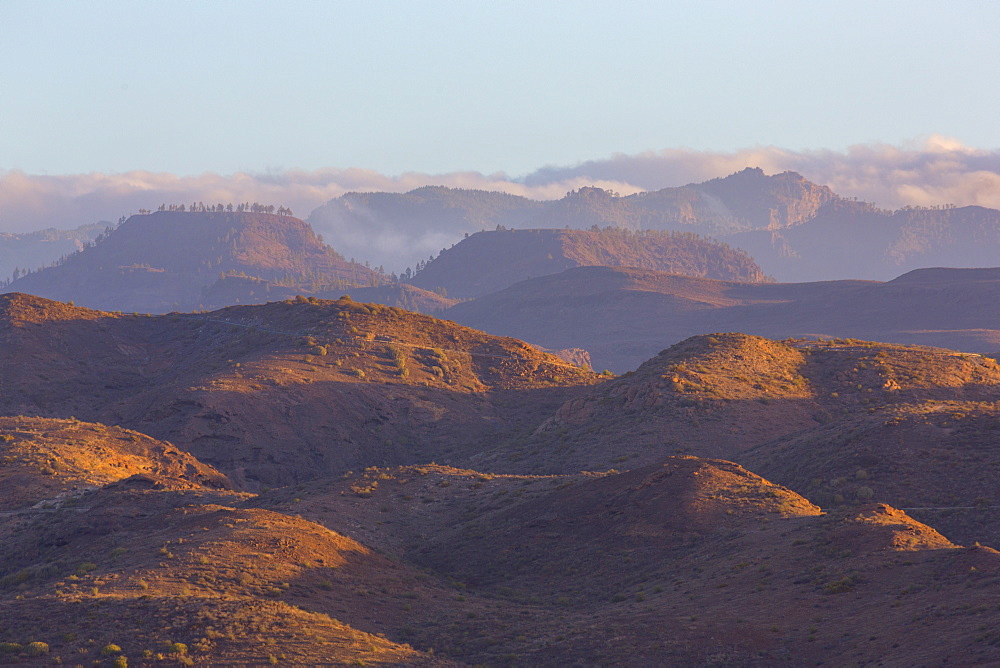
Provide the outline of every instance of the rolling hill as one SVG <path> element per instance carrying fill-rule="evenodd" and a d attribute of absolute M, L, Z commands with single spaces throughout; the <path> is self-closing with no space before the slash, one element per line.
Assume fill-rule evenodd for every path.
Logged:
<path fill-rule="evenodd" d="M 1000 581 L 1000 554 L 975 543 L 1000 541 L 991 474 L 1000 463 L 992 445 L 1000 368 L 993 360 L 940 350 L 853 341 L 776 341 L 734 333 L 695 337 L 672 347 L 619 378 L 595 376 L 522 343 L 387 306 L 307 298 L 200 313 L 140 316 L 102 312 L 19 294 L 0 295 L 0 478 L 8 483 L 0 500 L 0 657 L 21 663 L 290 665 L 774 665 L 779 662 L 985 664 L 1000 661 L 996 594 Z M 917 503 L 951 503 L 951 508 L 901 510 Z"/>
<path fill-rule="evenodd" d="M 593 266 L 634 267 L 716 279 L 755 282 L 766 280 L 764 274 L 749 256 L 724 244 L 690 234 L 655 232 L 632 232 L 617 227 L 600 230 L 543 229 L 523 230 L 501 230 L 475 233 L 442 253 L 408 280 L 416 286 L 445 293 L 450 297 L 473 298 L 501 290 L 525 279 L 555 274 L 572 267 Z"/>
<path fill-rule="evenodd" d="M 792 284 L 723 282 L 642 270 L 581 266 L 559 274 L 528 280 L 496 293 L 449 308 L 445 317 L 500 335 L 512 336 L 551 348 L 582 347 L 590 352 L 595 368 L 626 372 L 668 345 L 705 332 L 734 331 L 776 338 L 801 337 L 850 338 L 937 346 L 982 353 L 1000 350 L 1000 311 L 994 306 L 1000 298 L 1000 269 L 921 269 L 883 283 L 867 281 L 836 281 Z"/>
<path fill-rule="evenodd" d="M 359 264 L 349 262 L 320 241 L 308 225 L 292 216 L 245 212 L 205 212 L 159 211 L 131 217 L 94 244 L 67 258 L 59 264 L 19 278 L 7 287 L 6 292 L 25 292 L 62 301 L 71 301 L 101 310 L 159 312 L 205 308 L 207 290 L 227 275 L 245 276 L 265 282 L 252 295 L 256 301 L 266 301 L 268 285 L 337 289 L 353 285 L 374 286 L 386 281 L 384 277 Z"/>
<path fill-rule="evenodd" d="M 13 363 L 1 377 L 0 414 L 75 418 L 132 428 L 169 441 L 220 469 L 243 487 L 283 484 L 364 466 L 456 460 L 491 440 L 530 432 L 543 417 L 579 389 L 599 381 L 597 376 L 513 339 L 498 338 L 451 323 L 389 307 L 350 301 L 294 300 L 257 306 L 232 307 L 211 313 L 140 316 L 105 313 L 18 294 L 0 295 L 0 343 Z"/>

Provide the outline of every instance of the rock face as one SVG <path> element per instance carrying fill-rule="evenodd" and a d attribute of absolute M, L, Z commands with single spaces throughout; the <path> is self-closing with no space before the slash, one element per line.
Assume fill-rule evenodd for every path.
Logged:
<path fill-rule="evenodd" d="M 263 302 L 268 284 L 284 282 L 292 284 L 310 282 L 337 287 L 376 284 L 383 279 L 366 267 L 348 261 L 320 241 L 307 223 L 290 216 L 260 213 L 163 211 L 133 216 L 89 248 L 71 256 L 59 265 L 19 278 L 6 289 L 107 310 L 154 312 L 202 308 L 206 292 L 225 275 L 244 276 L 264 282 L 257 297 Z"/>

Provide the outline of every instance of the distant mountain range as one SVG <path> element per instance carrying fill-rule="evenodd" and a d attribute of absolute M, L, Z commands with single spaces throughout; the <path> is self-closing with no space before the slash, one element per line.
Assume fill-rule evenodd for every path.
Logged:
<path fill-rule="evenodd" d="M 932 345 L 974 352 L 1000 351 L 1000 269 L 919 269 L 888 282 L 838 281 L 790 284 L 725 282 L 646 270 L 605 267 L 577 267 L 558 274 L 527 280 L 501 291 L 450 307 L 443 316 L 495 334 L 517 337 L 550 348 L 582 347 L 590 352 L 595 367 L 621 372 L 632 368 L 666 346 L 693 335 L 714 332 L 741 332 L 778 338 L 795 337 L 850 337 L 890 342 Z"/>
<path fill-rule="evenodd" d="M 82 250 L 104 232 L 112 223 L 93 223 L 80 226 L 73 230 L 65 230 L 49 229 L 24 233 L 0 233 L 0 281 L 18 277 L 28 272 L 57 263 L 61 258 Z"/>
<path fill-rule="evenodd" d="M 348 193 L 313 211 L 308 221 L 331 236 L 341 250 L 365 257 L 365 249 L 424 248 L 435 254 L 436 248 L 469 233 L 501 227 L 524 229 L 585 229 L 610 226 L 634 230 L 670 230 L 709 235 L 749 252 L 767 274 L 781 281 L 798 282 L 855 278 L 885 281 L 912 269 L 933 266 L 974 267 L 1000 264 L 1000 211 L 978 207 L 905 208 L 896 212 L 878 209 L 874 204 L 849 200 L 791 171 L 768 176 L 759 168 L 748 168 L 737 173 L 701 183 L 624 196 L 591 186 L 571 192 L 559 200 L 544 202 L 493 192 L 426 187 L 403 194 L 381 193 Z"/>

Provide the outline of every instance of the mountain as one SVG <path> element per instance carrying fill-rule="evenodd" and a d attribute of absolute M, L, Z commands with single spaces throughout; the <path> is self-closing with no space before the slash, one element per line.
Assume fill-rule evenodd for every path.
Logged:
<path fill-rule="evenodd" d="M 353 285 L 376 285 L 386 280 L 368 268 L 348 261 L 320 241 L 308 225 L 292 216 L 245 212 L 196 212 L 162 211 L 131 217 L 92 245 L 55 266 L 21 277 L 6 288 L 8 292 L 21 291 L 107 310 L 155 312 L 201 308 L 205 305 L 205 292 L 229 273 L 268 281 L 265 285 L 322 286 L 335 289 Z M 263 302 L 268 292 L 262 288 L 256 299 Z"/>
<path fill-rule="evenodd" d="M 846 199 L 792 171 L 768 175 L 758 168 L 750 168 L 701 183 L 622 196 L 602 188 L 586 187 L 570 192 L 560 199 L 542 202 L 496 193 L 438 188 L 421 189 L 404 194 L 376 193 L 344 195 L 314 212 L 309 221 L 355 255 L 372 258 L 384 253 L 396 265 L 421 263 L 466 235 L 497 228 L 581 229 L 615 227 L 633 230 L 681 231 L 710 236 L 749 253 L 767 275 L 786 282 L 850 279 L 887 280 L 913 269 L 939 266 L 966 268 L 995 266 L 1000 243 L 1000 211 L 974 206 L 905 207 L 896 211 L 883 210 L 873 204 Z"/>
<path fill-rule="evenodd" d="M 500 335 L 513 336 L 551 348 L 580 347 L 590 351 L 594 366 L 624 373 L 666 346 L 704 332 L 735 331 L 777 338 L 798 337 L 856 338 L 903 343 L 931 345 L 983 353 L 1000 349 L 1000 312 L 993 306 L 1000 297 L 1000 269 L 921 269 L 884 283 L 865 281 L 836 281 L 792 284 L 726 282 L 640 270 L 602 267 L 579 267 L 554 275 L 528 280 L 501 291 L 449 308 L 446 317 Z"/>
<path fill-rule="evenodd" d="M 975 206 L 961 207 L 906 208 L 896 211 L 885 211 L 865 203 L 837 200 L 824 205 L 813 218 L 795 227 L 772 231 L 752 231 L 724 237 L 726 241 L 750 252 L 770 274 L 783 281 L 809 281 L 851 278 L 887 280 L 901 273 L 925 267 L 987 267 L 996 265 L 1000 239 L 1000 211 Z"/>
<path fill-rule="evenodd" d="M 9 365 L 1 376 L 0 414 L 70 418 L 124 426 L 171 442 L 222 471 L 244 488 L 284 484 L 365 466 L 457 460 L 491 442 L 524 435 L 568 397 L 599 380 L 597 376 L 515 340 L 495 337 L 441 320 L 375 304 L 301 298 L 259 306 L 237 306 L 209 313 L 133 316 L 94 311 L 20 294 L 0 295 L 0 341 Z"/>
<path fill-rule="evenodd" d="M 48 266 L 64 257 L 81 250 L 91 243 L 106 230 L 107 223 L 96 223 L 81 226 L 72 230 L 47 229 L 33 232 L 21 233 L 0 233 L 0 278 L 14 280 L 24 273 Z"/>
<path fill-rule="evenodd" d="M 424 289 L 441 291 L 451 297 L 474 298 L 500 290 L 525 279 L 558 273 L 569 268 L 583 266 L 635 267 L 710 278 L 751 282 L 765 280 L 764 274 L 749 256 L 724 244 L 692 234 L 642 231 L 634 232 L 619 228 L 587 230 L 556 229 L 498 230 L 473 234 L 425 265 L 409 282 Z"/>
<path fill-rule="evenodd" d="M 338 247 L 351 254 L 401 266 L 408 264 L 413 267 L 464 235 L 500 228 L 533 229 L 580 229 L 618 227 L 633 230 L 671 230 L 719 236 L 750 230 L 787 228 L 809 220 L 824 203 L 840 200 L 829 188 L 811 183 L 793 171 L 769 176 L 758 168 L 749 168 L 732 175 L 702 183 L 625 196 L 599 188 L 585 187 L 569 192 L 560 200 L 538 201 L 503 193 L 428 186 L 405 193 L 348 193 L 313 211 L 307 219 L 314 228 L 337 240 Z"/>

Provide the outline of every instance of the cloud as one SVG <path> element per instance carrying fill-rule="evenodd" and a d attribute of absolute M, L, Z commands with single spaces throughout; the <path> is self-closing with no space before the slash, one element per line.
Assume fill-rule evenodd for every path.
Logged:
<path fill-rule="evenodd" d="M 703 181 L 732 173 L 749 166 L 759 167 L 769 174 L 788 170 L 798 172 L 811 181 L 828 186 L 842 196 L 859 198 L 889 209 L 910 205 L 955 204 L 960 206 L 977 205 L 1000 209 L 1000 151 L 969 148 L 954 138 L 934 135 L 905 146 L 870 144 L 853 146 L 844 151 L 792 151 L 775 147 L 760 147 L 730 152 L 711 152 L 688 149 L 670 149 L 633 155 L 619 155 L 574 166 L 542 168 L 523 179 L 524 183 L 536 187 L 570 178 L 588 177 L 622 181 L 645 191 Z"/>
<path fill-rule="evenodd" d="M 754 166 L 767 172 L 796 171 L 815 183 L 827 185 L 840 195 L 873 202 L 884 208 L 952 203 L 1000 208 L 1000 151 L 969 148 L 953 138 L 932 136 L 906 145 L 864 144 L 842 151 L 820 150 L 795 151 L 774 147 L 759 147 L 729 152 L 714 152 L 680 148 L 611 157 L 569 166 L 548 166 L 520 178 L 470 171 L 444 174 L 406 173 L 392 176 L 357 168 L 284 171 L 187 176 L 139 171 L 119 174 L 31 175 L 16 171 L 0 171 L 0 232 L 21 232 L 51 227 L 66 228 L 102 221 L 113 221 L 144 208 L 154 209 L 162 203 L 236 203 L 246 201 L 288 206 L 302 218 L 321 205 L 349 191 L 405 192 L 426 185 L 501 191 L 536 199 L 556 199 L 573 189 L 593 184 L 625 194 L 701 182 Z M 444 225 L 357 230 L 319 229 L 337 250 L 396 271 L 459 240 L 466 230 Z"/>

